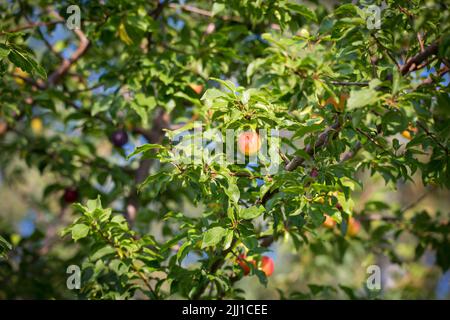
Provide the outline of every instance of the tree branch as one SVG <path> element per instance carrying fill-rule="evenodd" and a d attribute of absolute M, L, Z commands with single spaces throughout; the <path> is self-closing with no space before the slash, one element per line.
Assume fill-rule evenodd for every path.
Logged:
<path fill-rule="evenodd" d="M 236 238 L 234 238 L 229 248 L 225 250 L 224 249 L 220 255 L 218 255 L 219 258 L 213 262 L 209 269 L 209 273 L 212 274 L 216 273 L 223 265 L 226 261 L 225 258 L 234 248 L 236 244 Z M 208 283 L 199 286 L 196 292 L 194 293 L 193 298 L 195 300 L 199 300 L 202 295 L 206 289 L 208 285 Z"/>
<path fill-rule="evenodd" d="M 413 208 L 417 205 L 425 198 L 430 194 L 430 192 L 434 190 L 434 188 L 430 188 L 427 190 L 421 195 L 412 202 L 411 203 L 407 205 L 402 208 L 401 207 L 401 212 L 403 213 Z"/>
<path fill-rule="evenodd" d="M 361 215 L 359 219 L 362 221 L 378 221 L 397 222 L 402 220 L 403 218 L 403 214 L 407 211 L 415 207 L 433 191 L 436 189 L 432 187 L 430 188 L 429 188 L 422 194 L 410 203 L 400 209 L 399 214 L 395 216 L 388 216 L 377 213 L 378 214 Z"/>
<path fill-rule="evenodd" d="M 19 74 L 13 73 L 12 76 L 16 78 L 18 78 L 31 85 L 32 86 L 36 87 L 36 88 L 41 90 L 45 90 L 46 86 L 44 82 L 40 79 L 39 79 L 36 81 L 33 79 L 29 77 L 25 77 Z"/>
<path fill-rule="evenodd" d="M 429 137 L 438 145 L 444 150 L 447 156 L 449 155 L 449 149 L 440 142 L 428 129 L 422 122 L 418 121 L 416 121 L 417 126 L 421 128 L 426 134 Z"/>
<path fill-rule="evenodd" d="M 335 122 L 330 126 L 325 129 L 318 137 L 317 141 L 313 146 L 309 144 L 304 150 L 309 156 L 313 157 L 314 153 L 315 153 L 316 149 L 319 149 L 325 145 L 330 141 L 330 135 L 332 135 L 340 130 L 342 125 L 338 117 Z M 291 161 L 286 164 L 285 170 L 289 171 L 293 171 L 298 167 L 303 164 L 306 159 L 300 156 L 295 156 Z M 276 188 L 265 193 L 263 197 L 259 198 L 256 202 L 256 204 L 264 204 L 275 194 L 280 190 Z"/>
<path fill-rule="evenodd" d="M 75 29 L 74 32 L 80 40 L 79 45 L 76 51 L 72 55 L 69 59 L 64 59 L 60 65 L 48 78 L 48 85 L 53 85 L 57 83 L 69 70 L 71 66 L 79 60 L 86 52 L 88 48 L 90 43 L 85 34 L 81 30 Z"/>
<path fill-rule="evenodd" d="M 401 75 L 405 75 L 411 72 L 419 69 L 418 66 L 427 59 L 431 56 L 437 54 L 438 52 L 440 39 L 429 46 L 427 47 L 421 52 L 409 59 L 400 69 Z"/>
<path fill-rule="evenodd" d="M 329 136 L 340 130 L 341 124 L 339 118 L 331 125 L 327 128 L 319 135 L 317 140 L 314 145 L 309 144 L 306 146 L 305 151 L 308 155 L 313 156 L 315 150 L 327 144 L 329 140 Z M 296 156 L 285 166 L 285 170 L 290 171 L 295 170 L 298 166 L 302 165 L 305 160 L 306 159 L 300 156 Z"/>
<path fill-rule="evenodd" d="M 395 58 L 390 51 L 390 50 L 383 45 L 376 36 L 375 34 L 372 34 L 373 37 L 377 43 L 385 52 L 392 61 L 392 62 L 396 64 L 397 68 L 401 69 L 399 64 L 396 60 Z"/>
<path fill-rule="evenodd" d="M 129 223 L 133 225 L 140 205 L 137 190 L 137 186 L 143 182 L 148 175 L 151 166 L 153 162 L 153 159 L 141 159 L 138 167 L 135 173 L 135 183 L 131 191 L 126 203 L 126 216 Z M 161 143 L 162 140 L 165 134 L 164 129 L 170 128 L 170 118 L 168 114 L 163 110 L 159 110 L 157 115 L 153 121 L 153 125 L 151 130 L 147 130 L 140 128 L 135 129 L 135 132 L 142 134 L 148 141 L 149 143 L 156 144 Z"/>
<path fill-rule="evenodd" d="M 55 49 L 51 44 L 46 38 L 42 31 L 41 32 L 40 28 L 37 28 L 37 31 L 42 40 L 50 52 L 51 52 L 60 60 L 64 60 L 64 59 L 60 54 L 60 53 L 55 50 Z"/>
<path fill-rule="evenodd" d="M 340 162 L 342 163 L 350 159 L 355 156 L 358 151 L 362 148 L 362 143 L 359 141 L 357 141 L 354 147 L 350 150 L 342 154 L 340 158 L 341 159 Z"/>
<path fill-rule="evenodd" d="M 63 18 L 54 21 L 44 22 L 33 22 L 29 23 L 26 25 L 20 26 L 16 28 L 10 30 L 4 31 L 0 31 L 0 36 L 6 35 L 6 34 L 19 32 L 25 30 L 43 26 L 48 26 L 66 22 L 65 21 Z"/>
<path fill-rule="evenodd" d="M 422 35 L 421 32 L 417 32 L 417 36 L 419 44 L 421 51 L 422 52 L 424 52 L 425 49 L 424 44 L 424 40 Z"/>
<path fill-rule="evenodd" d="M 339 81 L 330 81 L 330 83 L 334 85 L 345 86 L 353 86 L 366 87 L 370 84 L 367 82 L 357 82 Z"/>
<path fill-rule="evenodd" d="M 437 73 L 437 78 L 441 78 L 444 75 L 450 71 L 450 69 L 448 66 L 444 66 L 444 67 L 440 69 Z M 431 84 L 435 81 L 431 75 L 429 77 L 422 81 L 423 82 L 419 84 L 419 86 Z"/>
<path fill-rule="evenodd" d="M 189 5 L 173 4 L 169 4 L 169 7 L 173 9 L 180 9 L 184 11 L 196 14 L 201 16 L 210 18 L 214 17 L 213 13 L 210 11 L 195 7 L 196 6 Z M 240 23 L 246 23 L 239 18 L 240 17 L 226 16 L 217 16 L 217 18 L 218 18 L 225 21 L 232 21 Z M 278 24 L 272 23 L 271 25 L 270 23 L 270 28 L 276 30 L 281 30 L 281 28 Z"/>

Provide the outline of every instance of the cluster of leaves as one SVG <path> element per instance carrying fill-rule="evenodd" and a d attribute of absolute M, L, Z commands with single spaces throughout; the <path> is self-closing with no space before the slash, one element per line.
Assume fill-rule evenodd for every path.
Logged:
<path fill-rule="evenodd" d="M 8 256 L 6 255 L 7 251 L 11 250 L 11 244 L 2 237 L 0 235 L 0 257 L 6 258 L 4 257 Z"/>
<path fill-rule="evenodd" d="M 4 75 L 8 69 L 7 62 L 8 61 L 23 71 L 28 73 L 45 79 L 47 76 L 44 68 L 37 62 L 33 56 L 33 52 L 30 52 L 27 47 L 21 46 L 16 44 L 13 37 L 18 37 L 23 36 L 23 34 L 13 33 L 10 38 L 8 34 L 4 42 L 0 44 L 0 75 Z"/>
<path fill-rule="evenodd" d="M 123 299 L 132 297 L 136 288 L 142 287 L 136 281 L 142 281 L 146 288 L 143 292 L 152 298 L 157 298 L 154 290 L 149 283 L 149 274 L 158 269 L 160 262 L 163 258 L 159 253 L 160 249 L 151 235 L 146 235 L 136 240 L 136 233 L 130 230 L 124 216 L 120 214 L 113 215 L 110 209 L 103 209 L 99 198 L 87 202 L 86 207 L 80 205 L 76 206 L 82 214 L 72 225 L 64 230 L 62 236 L 71 232 L 72 239 L 76 241 L 89 237 L 91 251 L 89 259 L 83 263 L 83 288 L 81 293 L 93 298 Z"/>
<path fill-rule="evenodd" d="M 0 295 L 0 299 L 15 299 L 19 298 L 26 299 L 51 299 L 57 297 L 63 299 L 73 299 L 77 297 L 74 293 L 67 289 L 66 283 L 67 277 L 66 270 L 69 265 L 76 264 L 86 256 L 82 251 L 78 250 L 77 254 L 66 257 L 59 252 L 53 252 L 43 255 L 41 252 L 42 244 L 45 240 L 45 235 L 41 230 L 34 232 L 32 236 L 21 238 L 17 233 L 5 233 L 6 238 L 11 238 L 10 245 L 4 253 L 4 257 L 0 257 L 0 284 L 1 288 Z M 63 252 L 70 253 L 74 250 L 69 246 L 65 244 Z"/>

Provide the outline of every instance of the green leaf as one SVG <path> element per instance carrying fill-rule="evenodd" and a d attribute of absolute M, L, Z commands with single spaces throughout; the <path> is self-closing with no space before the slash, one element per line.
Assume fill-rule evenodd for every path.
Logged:
<path fill-rule="evenodd" d="M 214 16 L 221 12 L 225 9 L 225 4 L 221 3 L 214 3 L 212 9 L 212 15 Z"/>
<path fill-rule="evenodd" d="M 72 239 L 76 241 L 83 238 L 87 236 L 89 232 L 89 228 L 87 225 L 83 224 L 77 224 L 73 226 L 71 232 L 72 230 Z"/>
<path fill-rule="evenodd" d="M 268 283 L 268 280 L 266 275 L 263 271 L 256 269 L 255 271 L 256 277 L 257 275 L 259 282 L 260 280 L 260 283 L 266 287 Z"/>
<path fill-rule="evenodd" d="M 266 59 L 259 58 L 254 60 L 248 65 L 246 72 L 246 74 L 248 82 L 250 82 L 250 80 L 254 73 L 265 63 L 266 63 Z"/>
<path fill-rule="evenodd" d="M 32 58 L 27 54 L 14 49 L 9 52 L 8 57 L 8 58 L 13 64 L 22 69 L 22 70 L 31 74 L 37 74 L 41 77 L 45 79 L 47 76 L 45 70 Z"/>
<path fill-rule="evenodd" d="M 47 78 L 47 74 L 44 68 L 40 65 L 36 63 L 34 65 L 34 70 L 41 78 L 45 79 Z"/>
<path fill-rule="evenodd" d="M 117 275 L 121 275 L 126 273 L 129 269 L 129 266 L 128 266 L 120 260 L 119 259 L 115 259 L 111 261 L 109 265 L 110 269 L 116 273 Z"/>
<path fill-rule="evenodd" d="M 323 129 L 326 126 L 322 123 L 311 123 L 313 124 L 302 126 L 296 130 L 294 135 L 292 139 L 296 138 L 297 137 L 302 137 L 307 134 L 310 133 L 318 131 Z"/>
<path fill-rule="evenodd" d="M 118 29 L 119 37 L 125 44 L 129 45 L 133 43 L 133 41 L 129 36 L 126 29 L 125 24 L 122 22 L 121 22 Z"/>
<path fill-rule="evenodd" d="M 95 261 L 107 255 L 113 254 L 115 251 L 115 249 L 108 245 L 98 250 L 90 257 L 91 259 L 91 260 Z"/>
<path fill-rule="evenodd" d="M 151 96 L 146 96 L 142 93 L 137 93 L 135 96 L 135 100 L 137 103 L 138 104 L 145 107 L 150 110 L 154 108 L 156 105 L 156 101 L 155 97 Z"/>
<path fill-rule="evenodd" d="M 316 14 L 314 12 L 304 5 L 302 5 L 295 3 L 286 3 L 286 7 L 292 11 L 296 12 L 297 13 L 306 18 L 315 22 L 319 22 L 318 21 Z"/>
<path fill-rule="evenodd" d="M 227 98 L 227 95 L 223 92 L 215 88 L 210 88 L 212 89 L 207 89 L 206 91 L 201 98 L 201 100 L 214 100 L 220 97 L 225 98 Z"/>
<path fill-rule="evenodd" d="M 349 299 L 354 300 L 358 299 L 358 298 L 355 294 L 353 289 L 349 287 L 339 284 L 339 288 L 346 294 Z"/>
<path fill-rule="evenodd" d="M 146 127 L 147 125 L 148 127 L 148 116 L 147 112 L 144 107 L 141 106 L 135 103 L 131 103 L 130 106 L 137 114 L 141 119 L 142 121 L 142 125 Z"/>
<path fill-rule="evenodd" d="M 226 236 L 225 236 L 223 249 L 225 250 L 229 248 L 231 246 L 233 239 L 234 234 L 233 230 L 227 230 Z"/>
<path fill-rule="evenodd" d="M 218 244 L 226 234 L 227 230 L 221 227 L 214 227 L 205 232 L 205 233 L 203 237 L 202 244 L 202 248 L 208 247 L 210 246 L 214 246 Z"/>
<path fill-rule="evenodd" d="M 91 108 L 91 115 L 94 116 L 99 113 L 107 110 L 111 107 L 113 100 L 113 98 L 111 97 L 104 97 L 106 98 L 95 101 Z"/>
<path fill-rule="evenodd" d="M 24 71 L 30 73 L 34 72 L 33 71 L 33 66 L 30 62 L 26 57 L 25 55 L 16 50 L 11 50 L 8 55 L 8 59 L 16 66 L 20 68 Z"/>
<path fill-rule="evenodd" d="M 184 99 L 199 107 L 203 106 L 202 105 L 200 101 L 196 98 L 193 98 L 186 94 L 182 92 L 178 92 L 174 94 L 175 97 L 179 97 Z"/>
<path fill-rule="evenodd" d="M 210 79 L 220 83 L 227 88 L 234 94 L 236 92 L 236 88 L 234 84 L 234 83 L 229 80 L 224 80 L 212 77 Z"/>
<path fill-rule="evenodd" d="M 229 206 L 227 210 L 227 216 L 231 221 L 235 221 L 234 210 L 232 206 Z"/>
<path fill-rule="evenodd" d="M 142 121 L 142 125 L 147 128 L 149 120 L 148 116 L 150 112 L 151 111 L 156 107 L 157 103 L 155 97 L 149 96 L 151 97 L 146 97 L 143 93 L 139 93 L 135 95 L 135 99 L 130 103 L 130 107 L 138 114 Z"/>
<path fill-rule="evenodd" d="M 184 242 L 178 250 L 177 255 L 177 260 L 180 264 L 182 261 L 189 251 L 187 249 L 192 245 L 191 241 Z"/>
<path fill-rule="evenodd" d="M 266 209 L 262 206 L 251 206 L 253 207 L 246 208 L 242 208 L 239 213 L 239 217 L 243 219 L 248 220 L 253 219 L 261 215 L 265 210 Z"/>
<path fill-rule="evenodd" d="M 225 192 L 230 199 L 236 204 L 237 204 L 240 198 L 240 191 L 237 185 L 233 182 L 228 181 L 229 185 L 227 189 L 225 189 Z"/>
<path fill-rule="evenodd" d="M 250 234 L 250 235 L 242 237 L 241 238 L 242 243 L 250 250 L 257 248 L 259 245 L 258 241 L 255 235 L 254 234 Z"/>
<path fill-rule="evenodd" d="M 86 205 L 89 211 L 93 211 L 98 208 L 102 208 L 102 206 L 100 196 L 99 196 L 95 199 L 91 199 L 87 201 Z"/>
<path fill-rule="evenodd" d="M 237 185 L 237 181 L 236 177 L 230 175 L 228 171 L 224 170 L 223 171 L 219 173 L 224 177 L 226 178 L 227 184 L 229 186 L 222 185 L 223 190 L 224 189 L 225 193 L 232 202 L 237 205 L 240 198 L 240 191 Z"/>
<path fill-rule="evenodd" d="M 2 59 L 8 56 L 10 52 L 10 48 L 9 48 L 4 44 L 0 43 L 0 59 Z"/>
<path fill-rule="evenodd" d="M 0 257 L 4 257 L 6 256 L 6 252 L 12 249 L 12 247 L 10 243 L 4 239 L 1 235 L 0 237 Z"/>
<path fill-rule="evenodd" d="M 153 175 L 149 175 L 142 183 L 138 185 L 138 192 L 142 192 L 140 191 L 146 186 L 150 184 L 157 194 L 172 180 L 173 176 L 173 175 L 169 173 L 164 171 L 161 171 Z"/>
<path fill-rule="evenodd" d="M 348 110 L 352 110 L 358 108 L 359 108 L 376 103 L 379 99 L 378 92 L 372 88 L 368 87 L 370 88 L 365 88 L 361 90 L 352 90 L 348 101 Z"/>
<path fill-rule="evenodd" d="M 144 145 L 136 147 L 134 151 L 125 158 L 128 160 L 132 157 L 140 153 L 143 153 L 153 149 L 157 149 L 162 148 L 164 147 L 158 144 L 144 144 Z"/>
<path fill-rule="evenodd" d="M 334 12 L 334 14 L 338 16 L 341 15 L 353 15 L 357 14 L 357 8 L 355 5 L 351 4 L 346 4 L 339 6 Z"/>
<path fill-rule="evenodd" d="M 297 149 L 299 150 L 296 150 L 294 154 L 297 156 L 299 156 L 306 160 L 310 160 L 311 158 L 311 157 L 306 151 L 302 149 Z"/>

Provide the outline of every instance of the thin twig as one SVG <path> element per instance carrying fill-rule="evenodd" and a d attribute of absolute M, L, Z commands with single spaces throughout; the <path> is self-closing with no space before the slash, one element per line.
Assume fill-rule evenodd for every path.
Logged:
<path fill-rule="evenodd" d="M 425 130 L 426 135 L 429 137 L 444 150 L 447 156 L 449 155 L 449 149 L 440 142 L 428 129 L 422 122 L 418 121 L 416 121 L 417 126 L 419 126 L 424 132 Z"/>
<path fill-rule="evenodd" d="M 119 257 L 119 259 L 123 260 L 121 255 L 120 255 L 118 250 L 121 250 L 120 246 L 118 246 L 109 234 L 105 234 L 96 223 L 91 224 L 95 230 L 96 230 L 103 240 L 115 249 L 118 257 Z M 135 265 L 134 263 L 131 263 L 131 267 L 153 295 L 156 299 L 158 297 L 155 291 L 152 287 L 149 282 L 142 273 Z M 132 258 L 130 257 L 128 256 L 128 258 Z"/>
<path fill-rule="evenodd" d="M 437 79 L 439 79 L 444 75 L 450 71 L 450 68 L 447 66 L 445 66 L 439 70 L 437 74 Z M 420 86 L 430 84 L 431 84 L 435 81 L 431 75 L 429 77 L 422 81 L 423 82 L 418 85 Z"/>
<path fill-rule="evenodd" d="M 340 162 L 342 163 L 354 157 L 362 147 L 362 143 L 359 141 L 357 141 L 354 147 L 350 150 L 341 155 L 340 160 L 341 158 Z"/>
<path fill-rule="evenodd" d="M 437 54 L 439 48 L 439 44 L 439 40 L 427 47 L 421 52 L 409 59 L 408 60 L 400 69 L 400 70 L 403 76 L 413 71 L 418 70 L 418 66 L 419 66 L 426 60 L 431 56 Z"/>
<path fill-rule="evenodd" d="M 341 122 L 340 122 L 339 117 L 332 125 L 327 128 L 319 135 L 317 140 L 314 145 L 309 144 L 305 149 L 305 151 L 309 156 L 313 155 L 316 149 L 320 148 L 326 144 L 329 140 L 329 136 L 340 130 L 341 126 Z M 285 167 L 285 171 L 291 171 L 295 170 L 298 166 L 302 165 L 305 160 L 306 159 L 300 156 L 295 156 Z"/>
<path fill-rule="evenodd" d="M 168 6 L 173 9 L 180 9 L 184 11 L 192 13 L 205 17 L 210 18 L 214 17 L 213 13 L 210 11 L 195 7 L 196 6 L 188 5 L 184 5 L 172 3 Z M 225 16 L 216 16 L 220 19 L 226 21 L 232 21 L 240 23 L 246 23 L 243 21 L 238 17 L 233 16 L 229 16 L 223 15 Z M 281 30 L 281 29 L 280 25 L 273 23 L 269 25 L 269 27 L 274 30 Z"/>
<path fill-rule="evenodd" d="M 42 31 L 41 31 L 39 27 L 38 26 L 37 31 L 38 33 L 44 43 L 49 50 L 51 52 L 60 60 L 64 60 L 63 56 L 61 56 L 61 54 L 55 50 L 55 49 L 51 44 L 46 38 Z"/>
<path fill-rule="evenodd" d="M 354 86 L 365 87 L 369 85 L 369 82 L 361 82 L 337 81 L 330 81 L 330 83 L 334 85 L 347 86 Z"/>
<path fill-rule="evenodd" d="M 368 134 L 362 130 L 358 128 L 355 128 L 355 130 L 363 135 L 376 146 L 385 152 L 388 152 L 388 150 L 387 150 L 382 146 Z"/>
<path fill-rule="evenodd" d="M 98 83 L 94 85 L 93 85 L 90 87 L 88 87 L 81 89 L 74 90 L 70 92 L 70 94 L 74 94 L 88 91 L 94 90 L 100 87 L 104 86 L 104 84 L 102 83 Z"/>
<path fill-rule="evenodd" d="M 411 209 L 416 206 L 425 198 L 430 194 L 430 192 L 434 190 L 434 188 L 430 188 L 427 190 L 420 196 L 412 202 L 411 203 L 407 205 L 402 208 L 401 207 L 401 212 L 403 213 Z"/>
<path fill-rule="evenodd" d="M 0 36 L 6 35 L 6 34 L 19 32 L 25 30 L 43 26 L 48 26 L 61 23 L 64 23 L 65 21 L 64 19 L 60 19 L 58 20 L 46 22 L 33 22 L 26 25 L 20 26 L 16 28 L 5 31 L 0 31 Z"/>
<path fill-rule="evenodd" d="M 133 226 L 140 204 L 139 205 L 138 189 L 138 185 L 142 183 L 148 175 L 151 166 L 154 160 L 150 159 L 141 159 L 135 173 L 135 183 L 126 202 L 126 216 L 129 223 Z M 147 139 L 149 143 L 153 143 L 160 144 L 165 135 L 164 129 L 170 128 L 170 117 L 168 113 L 163 110 L 159 110 L 157 115 L 154 119 L 152 129 L 148 130 L 141 128 L 135 129 L 135 132 L 139 133 Z"/>
<path fill-rule="evenodd" d="M 424 52 L 425 48 L 424 47 L 424 41 L 421 33 L 420 30 L 417 34 L 417 36 L 419 44 L 421 51 L 422 52 Z"/>
<path fill-rule="evenodd" d="M 381 47 L 392 61 L 392 62 L 396 64 L 397 68 L 401 68 L 399 64 L 394 57 L 388 48 L 383 45 L 376 36 L 375 34 L 372 34 L 372 36 L 380 47 Z"/>
<path fill-rule="evenodd" d="M 80 42 L 78 47 L 76 51 L 72 55 L 69 59 L 63 60 L 59 67 L 48 77 L 48 84 L 53 85 L 57 83 L 69 70 L 71 66 L 79 60 L 86 52 L 89 46 L 90 42 L 82 31 L 78 29 L 75 29 L 74 32 L 78 37 Z"/>

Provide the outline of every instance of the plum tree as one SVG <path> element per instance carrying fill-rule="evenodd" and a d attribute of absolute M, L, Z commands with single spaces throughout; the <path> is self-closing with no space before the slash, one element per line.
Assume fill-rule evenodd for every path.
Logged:
<path fill-rule="evenodd" d="M 435 297 L 436 282 L 450 267 L 448 192 L 450 185 L 450 116 L 449 112 L 450 16 L 448 1 L 349 1 L 250 1 L 112 0 L 80 2 L 81 24 L 78 28 L 67 28 L 68 9 L 75 1 L 0 1 L 0 260 L 0 298 L 157 299 L 232 299 L 252 297 L 273 298 L 362 298 Z M 367 264 L 396 264 L 408 278 L 378 292 L 364 288 Z M 82 274 L 81 290 L 68 291 L 64 272 L 70 264 L 79 266 Z M 373 24 L 372 6 L 380 6 L 380 28 Z M 433 267 L 424 263 L 423 255 L 435 258 Z M 22 227 L 31 221 L 33 228 Z"/>

